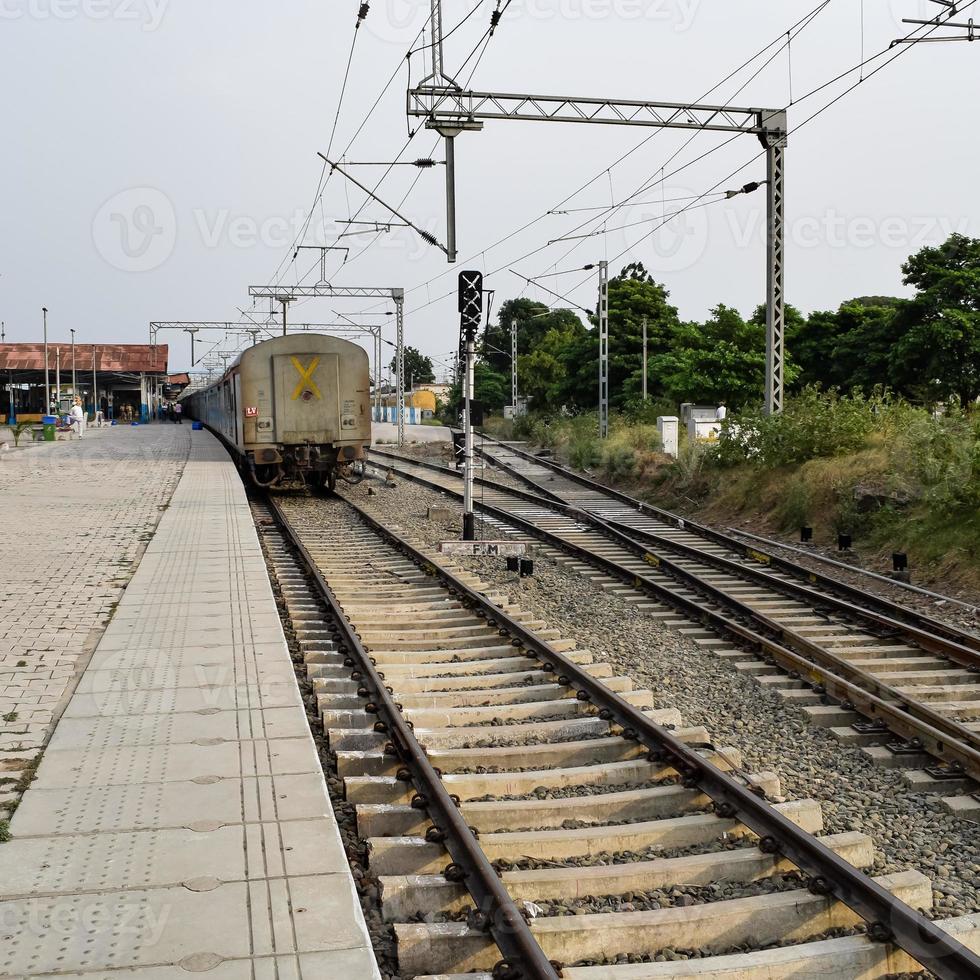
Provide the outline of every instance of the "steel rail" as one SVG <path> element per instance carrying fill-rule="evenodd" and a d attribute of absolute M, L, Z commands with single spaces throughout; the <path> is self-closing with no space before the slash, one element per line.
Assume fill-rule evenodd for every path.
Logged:
<path fill-rule="evenodd" d="M 718 605 L 728 607 L 783 640 L 789 640 L 802 648 L 795 651 L 733 620 L 675 592 L 660 583 L 544 529 L 525 518 L 482 501 L 476 504 L 481 510 L 540 539 L 557 546 L 636 585 L 641 585 L 659 597 L 681 608 L 688 615 L 736 637 L 740 641 L 764 652 L 787 670 L 807 680 L 818 694 L 830 696 L 870 717 L 884 721 L 895 734 L 908 740 L 919 739 L 925 752 L 953 766 L 955 772 L 980 780 L 980 739 L 965 726 L 937 712 L 924 703 L 910 700 L 906 695 L 853 664 L 787 628 L 677 564 L 652 552 L 639 542 L 587 512 L 486 481 L 481 481 L 495 490 L 561 513 L 599 532 L 648 562 L 701 592 Z M 422 466 L 456 477 L 447 468 L 427 463 Z M 426 485 L 423 479 L 401 469 L 401 475 Z M 441 490 L 460 497 L 459 491 L 439 486 Z M 404 464 L 417 465 L 414 461 L 400 459 Z"/>
<path fill-rule="evenodd" d="M 980 606 L 965 601 L 952 596 L 927 589 L 899 579 L 894 579 L 880 573 L 839 561 L 814 551 L 808 551 L 790 544 L 749 532 L 743 529 L 728 527 L 727 532 L 731 534 L 749 538 L 770 546 L 789 551 L 819 562 L 827 564 L 846 572 L 867 577 L 891 586 L 906 590 L 944 603 L 949 603 L 963 608 L 975 614 L 980 613 Z"/>
<path fill-rule="evenodd" d="M 876 626 L 902 635 L 929 652 L 943 656 L 971 670 L 980 670 L 980 649 L 930 632 L 913 623 L 908 623 L 838 597 L 817 591 L 804 584 L 779 578 L 760 568 L 755 568 L 665 537 L 655 532 L 633 526 L 617 519 L 603 518 L 584 508 L 570 504 L 558 494 L 549 490 L 507 463 L 485 454 L 498 467 L 550 499 L 523 494 L 523 498 L 540 505 L 575 513 L 579 519 L 630 535 L 733 575 L 748 579 L 793 598 L 830 607 L 846 615 L 868 620 Z M 425 461 L 420 461 L 372 447 L 370 452 L 389 458 L 458 476 L 453 470 Z M 521 492 L 498 483 L 477 478 L 479 484 L 516 496 L 522 496 Z"/>
<path fill-rule="evenodd" d="M 577 698 L 598 708 L 600 718 L 620 725 L 626 738 L 638 741 L 650 751 L 651 761 L 670 763 L 682 776 L 686 786 L 697 787 L 711 799 L 719 816 L 738 819 L 759 837 L 763 852 L 782 855 L 808 875 L 811 892 L 831 896 L 843 902 L 868 923 L 868 934 L 874 941 L 893 942 L 943 980 L 973 980 L 980 975 L 980 956 L 903 902 L 773 808 L 756 789 L 748 787 L 716 767 L 668 730 L 655 722 L 503 610 L 347 498 L 342 497 L 370 527 L 431 574 L 435 575 L 466 605 L 512 638 L 511 642 L 541 662 L 544 670 L 557 674 L 559 684 L 575 688 Z"/>
<path fill-rule="evenodd" d="M 534 938 L 529 926 L 463 817 L 457 801 L 449 794 L 414 734 L 411 723 L 405 719 L 399 705 L 330 587 L 277 501 L 268 497 L 270 509 L 284 534 L 298 553 L 328 608 L 342 638 L 340 649 L 346 656 L 344 666 L 352 669 L 351 679 L 359 684 L 358 694 L 365 702 L 365 710 L 380 717 L 374 729 L 388 735 L 392 750 L 406 767 L 397 777 L 413 783 L 417 794 L 412 801 L 412 807 L 429 812 L 433 825 L 425 835 L 431 843 L 443 843 L 452 860 L 443 873 L 446 879 L 466 887 L 479 911 L 483 925 L 492 936 L 504 959 L 493 974 L 503 980 L 558 980 L 561 971 L 548 958 Z"/>
<path fill-rule="evenodd" d="M 689 531 L 766 565 L 808 579 L 811 583 L 842 593 L 865 607 L 872 606 L 889 615 L 913 621 L 918 627 L 980 652 L 980 637 L 895 602 L 866 592 L 858 587 L 799 565 L 781 556 L 755 548 L 723 532 L 646 503 L 623 492 L 600 483 L 574 471 L 553 460 L 541 457 L 489 437 L 483 437 L 484 441 L 493 443 L 520 457 L 549 469 L 584 487 L 619 501 L 646 515 L 656 517 L 680 529 Z M 497 459 L 483 447 L 477 447 L 477 451 L 511 474 L 531 486 L 540 487 L 532 478 Z"/>

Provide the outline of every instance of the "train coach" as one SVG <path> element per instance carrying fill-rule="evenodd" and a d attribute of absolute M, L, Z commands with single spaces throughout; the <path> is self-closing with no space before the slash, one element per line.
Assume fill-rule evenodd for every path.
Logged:
<path fill-rule="evenodd" d="M 338 478 L 352 479 L 358 463 L 364 460 L 371 441 L 370 375 L 368 354 L 358 345 L 336 337 L 312 334 L 294 334 L 265 341 L 247 349 L 235 360 L 217 382 L 187 394 L 182 401 L 187 416 L 199 420 L 222 439 L 242 470 L 258 485 L 267 488 L 306 485 L 314 489 L 333 488 Z"/>

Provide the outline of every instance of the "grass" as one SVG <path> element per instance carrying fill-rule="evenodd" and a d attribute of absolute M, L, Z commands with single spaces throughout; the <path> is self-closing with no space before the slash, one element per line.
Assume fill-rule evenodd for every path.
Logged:
<path fill-rule="evenodd" d="M 716 447 L 688 443 L 682 429 L 679 456 L 675 461 L 660 454 L 655 426 L 613 417 L 608 440 L 598 439 L 596 416 L 491 420 L 487 430 L 499 438 L 518 438 L 549 449 L 570 465 L 650 501 L 721 525 L 738 522 L 764 534 L 776 532 L 795 534 L 801 526 L 812 526 L 816 544 L 834 546 L 838 532 L 850 532 L 858 549 L 885 563 L 891 551 L 906 551 L 917 581 L 949 581 L 954 588 L 980 589 L 980 413 L 964 414 L 951 408 L 942 416 L 879 393 L 872 397 L 835 395 L 808 390 L 789 402 L 782 416 L 745 415 L 729 419 L 726 436 Z"/>
<path fill-rule="evenodd" d="M 2 819 L 0 822 L 0 843 L 5 843 L 11 841 L 10 822 L 6 819 Z"/>

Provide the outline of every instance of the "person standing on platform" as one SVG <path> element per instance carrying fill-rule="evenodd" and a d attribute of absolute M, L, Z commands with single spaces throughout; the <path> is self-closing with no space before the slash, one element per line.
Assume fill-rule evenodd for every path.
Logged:
<path fill-rule="evenodd" d="M 176 401 L 174 408 L 177 423 L 182 425 L 182 414 L 183 410 L 181 401 Z"/>
<path fill-rule="evenodd" d="M 83 438 L 86 420 L 84 411 L 78 399 L 76 399 L 70 410 L 69 414 L 71 425 L 79 439 Z"/>

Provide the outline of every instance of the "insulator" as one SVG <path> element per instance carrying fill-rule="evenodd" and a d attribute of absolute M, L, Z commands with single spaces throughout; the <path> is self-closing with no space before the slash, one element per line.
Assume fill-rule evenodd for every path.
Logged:
<path fill-rule="evenodd" d="M 431 158 L 419 158 L 412 162 L 414 166 L 421 169 L 426 169 L 434 167 L 436 165 L 436 161 Z"/>

